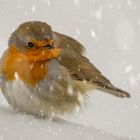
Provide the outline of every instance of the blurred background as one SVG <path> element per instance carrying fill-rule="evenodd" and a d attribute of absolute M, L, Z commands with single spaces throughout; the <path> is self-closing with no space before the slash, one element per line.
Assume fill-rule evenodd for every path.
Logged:
<path fill-rule="evenodd" d="M 112 81 L 112 83 L 121 88 L 126 90 L 131 93 L 131 99 L 122 99 L 114 97 L 102 92 L 96 91 L 89 92 L 90 99 L 89 104 L 79 113 L 69 116 L 64 116 L 64 118 L 75 123 L 91 126 L 95 128 L 118 136 L 122 136 L 131 138 L 140 139 L 140 63 L 140 25 L 140 0 L 27 0 L 0 0 L 0 56 L 5 49 L 6 49 L 9 36 L 18 26 L 20 24 L 26 21 L 37 20 L 46 22 L 51 25 L 53 30 L 70 36 L 75 38 L 85 46 L 86 50 L 85 54 L 106 77 Z M 0 98 L 0 106 L 8 106 L 4 98 L 1 93 Z"/>

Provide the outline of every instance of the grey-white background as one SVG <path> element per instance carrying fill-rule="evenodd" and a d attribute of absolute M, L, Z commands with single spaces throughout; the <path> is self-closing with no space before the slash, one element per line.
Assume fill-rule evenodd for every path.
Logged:
<path fill-rule="evenodd" d="M 127 136 L 140 140 L 140 68 L 140 55 L 139 57 L 140 49 L 140 0 L 0 0 L 0 54 L 6 49 L 9 35 L 20 24 L 25 21 L 36 20 L 44 21 L 52 26 L 53 30 L 72 36 L 82 43 L 86 48 L 86 56 L 96 65 L 98 69 L 116 85 L 130 92 L 132 96 L 131 99 L 118 99 L 102 92 L 94 91 L 90 92 L 91 99 L 89 105 L 83 109 L 79 116 L 75 115 L 70 117 L 69 119 L 77 123 L 83 124 L 120 136 Z M 0 101 L 2 105 L 6 105 L 4 97 L 0 97 Z"/>

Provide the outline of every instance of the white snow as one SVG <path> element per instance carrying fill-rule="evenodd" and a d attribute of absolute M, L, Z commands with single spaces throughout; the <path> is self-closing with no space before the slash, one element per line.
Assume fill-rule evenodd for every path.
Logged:
<path fill-rule="evenodd" d="M 47 5 L 50 6 L 51 2 L 50 4 L 50 0 L 47 0 Z"/>
<path fill-rule="evenodd" d="M 132 1 L 131 0 L 127 0 L 127 3 L 129 7 L 132 7 Z"/>
<path fill-rule="evenodd" d="M 80 2 L 80 0 L 73 0 L 75 6 L 79 6 Z"/>
<path fill-rule="evenodd" d="M 79 92 L 78 99 L 80 102 L 84 102 L 84 99 L 82 95 L 81 96 L 81 92 L 80 94 Z"/>
<path fill-rule="evenodd" d="M 134 109 L 138 109 L 140 107 L 138 105 L 134 105 Z"/>
<path fill-rule="evenodd" d="M 68 94 L 70 95 L 74 94 L 73 89 L 71 85 L 69 85 L 67 89 Z"/>
<path fill-rule="evenodd" d="M 96 34 L 94 30 L 91 30 L 91 34 L 94 39 L 96 36 Z"/>
<path fill-rule="evenodd" d="M 78 36 L 80 35 L 80 31 L 79 28 L 76 28 L 76 32 Z"/>
<path fill-rule="evenodd" d="M 57 118 L 56 119 L 52 121 L 47 119 L 42 119 L 36 118 L 32 116 L 14 112 L 6 105 L 0 103 L 0 127 L 1 125 L 0 134 L 0 140 L 40 140 L 38 139 L 44 140 L 48 139 L 49 140 L 95 140 L 129 140 L 128 138 L 124 138 L 116 137 L 112 135 L 99 130 L 95 130 L 95 129 L 91 127 L 87 127 L 82 125 L 71 123 L 67 121 Z M 2 98 L 4 97 L 0 97 L 0 99 Z"/>
<path fill-rule="evenodd" d="M 101 20 L 103 12 L 103 7 L 101 6 L 100 5 L 99 9 L 95 10 L 95 17 L 99 20 Z"/>
<path fill-rule="evenodd" d="M 36 10 L 36 5 L 33 5 L 32 8 L 32 12 L 35 12 Z"/>
<path fill-rule="evenodd" d="M 132 86 L 136 86 L 137 82 L 135 77 L 132 75 L 129 77 L 129 80 Z"/>
<path fill-rule="evenodd" d="M 113 8 L 112 4 L 109 4 L 108 6 L 111 10 Z"/>
<path fill-rule="evenodd" d="M 132 68 L 132 65 L 128 65 L 127 67 L 126 65 L 125 71 L 126 73 L 131 72 Z"/>
<path fill-rule="evenodd" d="M 136 140 L 140 140 L 140 100 L 140 64 L 139 66 L 140 58 L 139 54 L 140 50 L 139 43 L 140 45 L 140 7 L 139 0 L 131 1 L 133 0 L 88 0 L 84 1 L 80 0 L 73 0 L 69 1 L 63 0 L 42 0 L 38 1 L 31 0 L 27 1 L 15 0 L 14 1 L 0 0 L 0 15 L 1 19 L 0 30 L 0 55 L 6 48 L 9 36 L 21 23 L 31 20 L 37 20 L 45 22 L 51 25 L 53 30 L 62 33 L 66 34 L 72 37 L 77 36 L 77 40 L 86 47 L 86 55 L 93 64 L 115 85 L 131 93 L 131 99 L 124 99 L 116 98 L 102 92 L 96 91 L 89 92 L 89 100 L 88 104 L 84 106 L 82 111 L 77 107 L 75 111 L 76 116 L 72 114 L 69 118 L 66 114 L 65 119 L 71 122 L 70 124 L 66 122 L 62 123 L 56 123 L 46 120 L 42 120 L 23 114 L 12 112 L 1 93 L 0 96 L 0 139 L 6 140 L 19 139 L 63 139 L 87 139 L 100 140 L 104 138 L 105 140 L 123 139 L 122 137 L 134 138 Z M 79 131 L 79 125 L 82 127 Z M 83 99 L 79 97 L 79 101 Z M 93 39 L 94 37 L 99 39 Z"/>
<path fill-rule="evenodd" d="M 25 15 L 28 15 L 28 13 L 29 12 L 25 11 Z"/>
<path fill-rule="evenodd" d="M 17 72 L 15 72 L 14 75 L 15 79 L 18 80 L 19 80 L 19 76 Z"/>

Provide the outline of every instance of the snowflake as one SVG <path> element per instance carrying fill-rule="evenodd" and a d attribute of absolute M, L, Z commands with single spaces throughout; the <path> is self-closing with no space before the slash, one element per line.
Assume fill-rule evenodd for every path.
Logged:
<path fill-rule="evenodd" d="M 80 1 L 78 0 L 74 0 L 74 4 L 75 6 L 79 6 Z"/>
<path fill-rule="evenodd" d="M 15 72 L 14 75 L 15 79 L 18 80 L 19 80 L 19 76 L 17 72 Z"/>
<path fill-rule="evenodd" d="M 99 20 L 101 20 L 102 16 L 103 8 L 101 5 L 99 9 L 95 11 L 95 17 Z"/>
<path fill-rule="evenodd" d="M 47 3 L 49 7 L 50 5 L 50 0 L 47 0 Z"/>
<path fill-rule="evenodd" d="M 80 35 L 80 31 L 79 28 L 76 28 L 76 31 L 77 35 Z"/>
<path fill-rule="evenodd" d="M 96 36 L 96 34 L 94 30 L 91 30 L 91 34 L 94 39 Z"/>
<path fill-rule="evenodd" d="M 35 12 L 36 8 L 36 6 L 34 4 L 32 7 L 32 12 Z"/>
<path fill-rule="evenodd" d="M 131 71 L 132 69 L 132 65 L 128 65 L 125 69 L 126 74 L 127 73 Z"/>
<path fill-rule="evenodd" d="M 132 7 L 132 1 L 131 0 L 127 0 L 127 3 L 129 7 Z"/>
<path fill-rule="evenodd" d="M 73 89 L 71 85 L 69 85 L 67 89 L 68 94 L 71 95 L 73 94 Z"/>
<path fill-rule="evenodd" d="M 134 86 L 137 84 L 135 77 L 131 75 L 129 79 L 131 85 Z"/>

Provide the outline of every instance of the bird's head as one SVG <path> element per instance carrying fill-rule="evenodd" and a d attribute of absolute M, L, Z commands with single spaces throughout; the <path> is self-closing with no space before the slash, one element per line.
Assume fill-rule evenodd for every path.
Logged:
<path fill-rule="evenodd" d="M 34 85 L 47 76 L 48 72 L 47 62 L 52 59 L 54 59 L 58 57 L 60 52 L 60 48 L 56 47 L 53 40 L 53 33 L 51 28 L 48 24 L 41 22 L 36 21 L 34 22 L 27 22 L 20 25 L 17 29 L 17 30 L 12 33 L 8 45 L 9 47 L 6 52 L 3 56 L 2 63 L 0 71 L 4 74 L 7 80 L 10 80 L 17 79 L 15 75 L 15 74 L 19 76 L 20 79 L 29 84 Z"/>
<path fill-rule="evenodd" d="M 50 27 L 47 23 L 36 21 L 32 21 L 34 22 L 27 22 L 20 25 L 17 29 L 17 30 L 12 33 L 8 43 L 9 47 L 12 51 L 16 51 L 19 53 L 24 54 L 24 56 L 26 56 L 29 61 L 33 61 L 37 62 L 42 61 L 46 61 L 46 60 L 55 58 L 58 56 L 60 49 L 59 49 L 55 46 L 55 42 L 53 40 L 53 36 L 51 26 Z"/>

